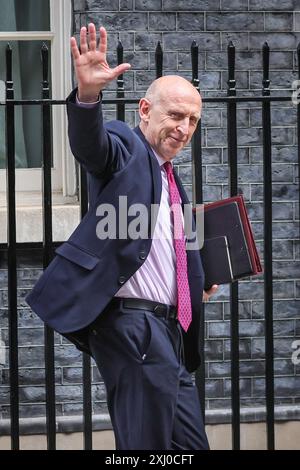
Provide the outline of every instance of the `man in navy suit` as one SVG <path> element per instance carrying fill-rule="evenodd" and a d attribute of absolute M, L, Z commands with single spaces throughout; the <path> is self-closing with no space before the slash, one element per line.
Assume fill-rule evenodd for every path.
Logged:
<path fill-rule="evenodd" d="M 204 279 L 199 250 L 185 250 L 186 238 L 182 238 L 184 245 L 177 243 L 174 233 L 175 218 L 169 207 L 176 196 L 180 202 L 179 224 L 183 218 L 182 207 L 189 206 L 189 202 L 179 179 L 170 164 L 181 149 L 189 143 L 200 118 L 201 108 L 201 96 L 188 81 L 178 76 L 166 76 L 154 81 L 139 105 L 140 125 L 132 131 L 124 122 L 114 121 L 104 124 L 101 109 L 101 93 L 108 83 L 130 68 L 130 64 L 122 64 L 111 70 L 106 61 L 107 37 L 104 27 L 100 28 L 100 43 L 97 47 L 95 26 L 91 23 L 80 31 L 80 52 L 75 38 L 71 38 L 71 47 L 78 86 L 67 100 L 70 145 L 75 158 L 87 169 L 89 185 L 89 210 L 70 238 L 56 250 L 56 256 L 27 298 L 29 305 L 50 326 L 74 342 L 78 348 L 92 355 L 98 366 L 107 389 L 107 401 L 115 435 L 117 449 L 174 449 L 181 450 L 209 449 L 202 419 L 198 395 L 190 375 L 199 365 L 198 336 L 202 297 L 206 301 L 216 291 L 217 285 L 203 293 Z M 142 212 L 143 216 L 137 225 L 135 215 Z M 136 237 L 140 224 L 144 227 Z"/>

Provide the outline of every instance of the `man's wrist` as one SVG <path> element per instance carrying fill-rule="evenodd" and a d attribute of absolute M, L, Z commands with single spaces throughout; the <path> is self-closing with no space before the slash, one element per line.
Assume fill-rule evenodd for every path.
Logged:
<path fill-rule="evenodd" d="M 102 99 L 102 92 L 101 89 L 99 93 L 96 98 L 96 100 L 94 97 L 94 101 L 90 101 L 85 99 L 86 98 L 82 98 L 82 95 L 79 95 L 79 91 L 77 89 L 76 98 L 76 104 L 81 105 L 79 106 L 85 107 L 87 108 L 92 107 L 100 103 Z"/>
<path fill-rule="evenodd" d="M 83 101 L 81 98 L 80 100 L 78 94 L 76 94 L 76 103 L 80 105 L 86 106 L 87 107 L 95 105 L 99 103 L 100 101 L 100 97 L 99 95 L 95 101 Z"/>
<path fill-rule="evenodd" d="M 83 95 L 81 95 L 77 94 L 78 101 L 81 103 L 87 104 L 91 104 L 95 103 L 99 101 L 99 95 L 91 97 L 86 97 Z"/>
<path fill-rule="evenodd" d="M 102 94 L 101 90 L 96 90 L 93 92 L 88 93 L 84 90 L 82 90 L 78 87 L 77 95 L 79 102 L 86 104 L 90 104 L 98 102 Z"/>

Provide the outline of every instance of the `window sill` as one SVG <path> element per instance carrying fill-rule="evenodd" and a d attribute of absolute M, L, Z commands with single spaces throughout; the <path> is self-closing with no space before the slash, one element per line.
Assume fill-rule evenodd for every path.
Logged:
<path fill-rule="evenodd" d="M 38 242 L 42 241 L 42 235 L 43 231 L 42 222 L 42 198 L 40 192 L 16 193 L 16 200 L 17 242 Z M 62 241 L 67 239 L 77 226 L 80 220 L 80 208 L 76 197 L 65 197 L 60 193 L 53 193 L 52 198 L 52 212 L 53 216 L 52 220 L 53 228 L 53 241 Z M 0 193 L 0 243 L 7 243 L 7 216 L 6 193 Z"/>

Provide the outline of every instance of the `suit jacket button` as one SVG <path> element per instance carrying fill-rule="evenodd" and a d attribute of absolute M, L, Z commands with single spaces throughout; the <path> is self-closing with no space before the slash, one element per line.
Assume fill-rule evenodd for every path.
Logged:
<path fill-rule="evenodd" d="M 126 282 L 126 278 L 124 276 L 120 276 L 118 281 L 120 285 L 122 285 Z"/>
<path fill-rule="evenodd" d="M 141 251 L 139 255 L 139 257 L 141 260 L 145 260 L 146 258 L 146 252 L 145 251 Z"/>

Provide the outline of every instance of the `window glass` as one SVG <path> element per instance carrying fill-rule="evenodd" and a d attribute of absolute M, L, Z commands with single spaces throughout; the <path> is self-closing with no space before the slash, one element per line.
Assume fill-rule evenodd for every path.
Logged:
<path fill-rule="evenodd" d="M 50 15 L 49 0 L 0 0 L 0 31 L 4 32 L 22 31 L 50 31 Z"/>
<path fill-rule="evenodd" d="M 37 99 L 41 97 L 42 68 L 41 63 L 41 49 L 43 41 L 23 40 L 21 41 L 9 41 L 13 54 L 13 76 L 15 99 Z M 41 164 L 41 106 L 15 106 L 15 136 L 16 168 L 39 168 Z M 49 10 L 49 0 L 0 0 L 0 31 L 4 32 L 27 31 L 41 31 L 50 29 Z M 5 81 L 6 77 L 5 62 L 5 52 L 8 42 L 3 40 L 0 44 L 0 97 L 1 101 L 5 99 Z M 5 109 L 1 105 L 0 110 L 0 168 L 5 168 Z M 49 71 L 51 70 L 50 57 L 50 42 L 45 42 L 49 49 Z"/>

